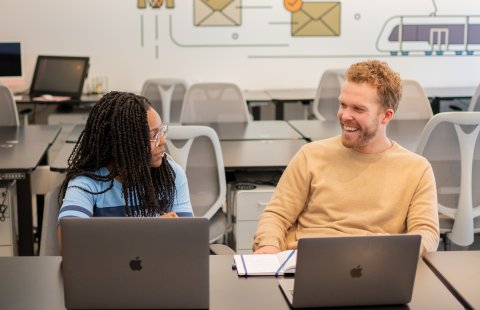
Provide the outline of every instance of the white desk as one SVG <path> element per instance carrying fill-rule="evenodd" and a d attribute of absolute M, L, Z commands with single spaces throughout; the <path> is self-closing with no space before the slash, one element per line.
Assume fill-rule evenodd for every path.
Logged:
<path fill-rule="evenodd" d="M 474 86 L 467 86 L 463 87 L 428 87 L 424 88 L 425 91 L 428 97 L 432 98 L 436 97 L 445 98 L 462 98 L 471 97 L 473 96 L 476 89 L 476 87 Z"/>
<path fill-rule="evenodd" d="M 419 138 L 428 120 L 392 120 L 387 126 L 387 136 L 409 150 L 415 151 Z M 342 132 L 338 121 L 300 120 L 292 120 L 288 122 L 307 139 L 314 141 L 332 137 L 340 134 Z"/>
<path fill-rule="evenodd" d="M 220 141 L 237 140 L 276 140 L 301 139 L 304 138 L 285 121 L 279 120 L 274 120 L 272 121 L 255 121 L 238 123 L 240 122 L 216 123 L 205 123 L 185 124 L 188 125 L 194 125 L 207 126 L 213 128 L 216 132 Z"/>
<path fill-rule="evenodd" d="M 243 91 L 244 99 L 248 102 L 268 102 L 272 100 L 272 99 L 267 93 L 265 90 L 245 90 Z"/>
<path fill-rule="evenodd" d="M 272 102 L 272 98 L 263 90 L 244 90 L 243 92 L 244 98 L 251 109 L 252 114 L 254 120 L 260 120 L 261 118 L 260 108 L 264 105 Z"/>
<path fill-rule="evenodd" d="M 61 257 L 18 257 L 0 258 L 0 273 L 2 277 L 0 284 L 0 301 L 3 309 L 16 310 L 32 309 L 41 310 L 65 310 L 63 283 L 61 271 Z M 266 309 L 289 310 L 290 308 L 280 290 L 277 279 L 273 277 L 238 277 L 236 271 L 231 269 L 233 258 L 228 255 L 210 256 L 210 309 L 245 310 L 262 310 Z M 421 259 L 418 264 L 412 300 L 407 306 L 395 306 L 375 307 L 375 309 L 445 309 L 454 310 L 463 308 L 460 304 Z"/>
<path fill-rule="evenodd" d="M 475 86 L 468 86 L 464 87 L 428 87 L 424 88 L 425 91 L 430 100 L 432 108 L 433 113 L 435 114 L 440 112 L 440 102 L 445 100 L 466 99 L 470 99 L 474 95 L 476 88 Z"/>
<path fill-rule="evenodd" d="M 295 89 L 266 89 L 265 92 L 270 96 L 272 101 L 275 105 L 275 114 L 277 120 L 281 120 L 285 119 L 284 114 L 284 104 L 287 103 L 302 102 L 302 104 L 307 105 L 314 100 L 316 93 L 316 89 L 308 88 L 299 88 Z"/>
<path fill-rule="evenodd" d="M 425 261 L 447 286 L 455 296 L 461 300 L 466 308 L 476 309 L 480 309 L 480 251 L 447 251 L 443 252 L 428 253 L 424 258 Z"/>
<path fill-rule="evenodd" d="M 237 141 L 221 141 L 221 145 L 224 161 L 225 168 L 231 170 L 249 168 L 259 168 L 266 170 L 276 168 L 285 168 L 295 153 L 299 150 L 301 146 L 307 143 L 305 140 L 259 140 Z"/>
<path fill-rule="evenodd" d="M 213 128 L 216 132 L 220 141 L 231 140 L 263 140 L 268 139 L 273 140 L 284 139 L 303 139 L 302 135 L 295 130 L 285 121 L 280 121 L 275 120 L 271 121 L 262 121 L 240 122 L 214 123 L 198 123 L 186 124 L 186 126 L 191 125 L 207 126 Z M 76 124 L 66 141 L 68 143 L 76 143 L 81 133 L 85 129 L 85 124 Z"/>
<path fill-rule="evenodd" d="M 302 139 L 294 140 L 256 140 L 234 141 L 220 141 L 225 166 L 226 170 L 230 170 L 250 168 L 264 169 L 268 170 L 274 168 L 285 168 L 289 161 L 302 145 L 308 143 Z M 57 156 L 50 166 L 51 171 L 64 172 L 67 168 L 67 160 L 73 150 L 75 144 L 71 143 L 65 143 L 60 150 Z"/>
<path fill-rule="evenodd" d="M 60 126 L 38 125 L 16 127 L 12 126 L 0 126 L 0 180 L 17 180 L 17 197 L 18 219 L 19 241 L 19 255 L 34 255 L 32 204 L 31 183 L 30 174 L 41 162 L 49 148 L 53 143 L 61 130 Z"/>

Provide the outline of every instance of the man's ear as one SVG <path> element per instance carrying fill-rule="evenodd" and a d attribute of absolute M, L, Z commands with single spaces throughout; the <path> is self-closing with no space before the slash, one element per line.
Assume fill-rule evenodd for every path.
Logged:
<path fill-rule="evenodd" d="M 382 124 L 387 124 L 393 117 L 395 113 L 393 109 L 389 108 L 383 112 L 383 115 Z"/>

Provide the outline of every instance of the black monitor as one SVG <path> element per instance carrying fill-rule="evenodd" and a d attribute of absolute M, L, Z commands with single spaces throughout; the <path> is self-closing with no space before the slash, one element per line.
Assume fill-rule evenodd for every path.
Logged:
<path fill-rule="evenodd" d="M 0 77 L 21 77 L 22 75 L 21 45 L 19 42 L 0 42 Z"/>
<path fill-rule="evenodd" d="M 89 57 L 54 56 L 39 55 L 37 59 L 36 65 L 30 89 L 30 96 L 33 97 L 44 95 L 46 94 L 56 96 L 68 96 L 74 99 L 80 98 L 85 80 L 88 74 L 89 62 Z"/>

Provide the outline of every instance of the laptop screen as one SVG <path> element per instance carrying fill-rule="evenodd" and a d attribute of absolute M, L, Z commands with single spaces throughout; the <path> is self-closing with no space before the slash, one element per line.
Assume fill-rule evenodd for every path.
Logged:
<path fill-rule="evenodd" d="M 38 96 L 46 94 L 57 96 L 69 96 L 73 98 L 79 98 L 81 95 L 85 79 L 87 77 L 89 64 L 89 57 L 47 56 L 42 55 L 38 56 L 30 90 L 30 96 Z"/>

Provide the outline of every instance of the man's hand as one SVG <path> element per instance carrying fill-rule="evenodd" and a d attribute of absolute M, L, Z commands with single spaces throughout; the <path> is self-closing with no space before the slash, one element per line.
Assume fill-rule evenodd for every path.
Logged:
<path fill-rule="evenodd" d="M 178 214 L 177 216 L 176 212 L 169 212 L 167 213 L 166 213 L 160 216 L 160 217 L 165 218 L 178 218 Z"/>
<path fill-rule="evenodd" d="M 281 251 L 278 247 L 269 245 L 267 246 L 263 246 L 258 248 L 254 253 L 255 254 L 275 254 L 280 252 Z"/>

